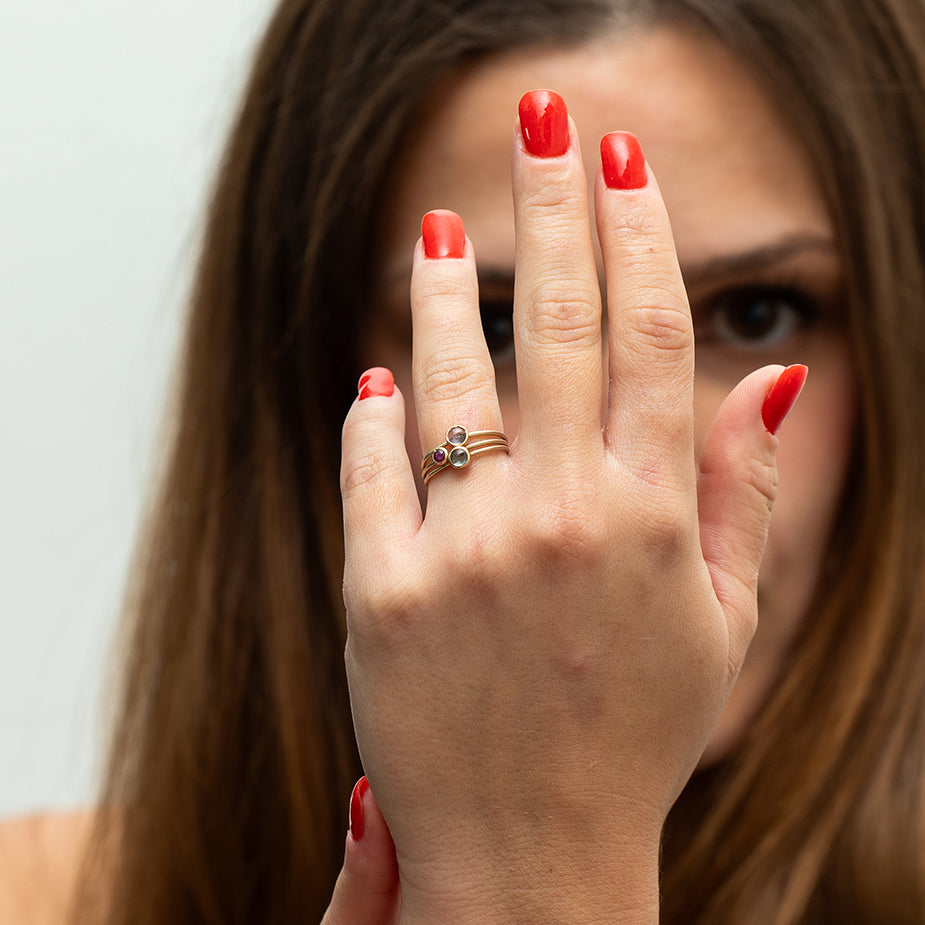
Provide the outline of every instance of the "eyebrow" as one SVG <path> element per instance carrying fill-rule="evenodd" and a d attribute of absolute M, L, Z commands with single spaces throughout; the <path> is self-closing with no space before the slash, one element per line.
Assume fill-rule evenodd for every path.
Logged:
<path fill-rule="evenodd" d="M 788 261 L 808 253 L 818 253 L 834 257 L 836 253 L 835 243 L 832 237 L 810 234 L 794 234 L 750 250 L 713 257 L 703 261 L 681 265 L 682 276 L 687 287 L 701 286 L 705 281 L 745 275 L 763 270 Z M 480 287 L 506 291 L 514 287 L 514 275 L 511 268 L 497 265 L 488 265 L 477 268 Z"/>
<path fill-rule="evenodd" d="M 835 256 L 835 241 L 829 237 L 805 234 L 787 236 L 781 239 L 750 250 L 715 257 L 699 262 L 682 265 L 682 275 L 687 286 L 693 286 L 712 279 L 743 275 L 772 267 L 808 253 L 818 253 Z M 514 278 L 510 269 L 498 266 L 479 267 L 479 285 L 504 289 L 513 287 Z"/>
<path fill-rule="evenodd" d="M 691 287 L 712 279 L 743 275 L 760 271 L 808 253 L 819 253 L 835 257 L 836 251 L 834 240 L 830 237 L 806 234 L 788 235 L 781 239 L 753 249 L 731 254 L 726 254 L 695 263 L 682 265 L 682 273 L 686 286 Z"/>

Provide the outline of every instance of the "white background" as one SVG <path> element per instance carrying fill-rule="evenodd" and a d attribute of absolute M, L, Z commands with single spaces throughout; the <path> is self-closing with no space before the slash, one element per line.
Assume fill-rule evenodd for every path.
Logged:
<path fill-rule="evenodd" d="M 85 805 L 95 797 L 103 739 L 104 695 L 125 575 L 141 505 L 151 481 L 158 434 L 207 192 L 256 42 L 272 10 L 272 0 L 160 0 L 144 3 L 107 0 L 1 0 L 0 5 L 0 815 Z"/>

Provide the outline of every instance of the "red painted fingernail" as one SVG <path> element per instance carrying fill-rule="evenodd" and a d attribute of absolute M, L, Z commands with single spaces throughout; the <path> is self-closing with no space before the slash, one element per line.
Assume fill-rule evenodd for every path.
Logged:
<path fill-rule="evenodd" d="M 562 156 L 568 151 L 570 142 L 568 118 L 568 112 L 564 99 L 552 90 L 537 89 L 526 93 L 521 99 L 519 105 L 519 114 L 522 133 L 527 150 L 532 155 L 544 158 Z"/>
<path fill-rule="evenodd" d="M 369 785 L 366 776 L 362 776 L 353 789 L 350 803 L 349 822 L 350 831 L 354 841 L 359 841 L 363 836 L 365 829 L 365 820 L 363 804 L 363 798 L 369 789 Z"/>
<path fill-rule="evenodd" d="M 648 179 L 645 158 L 638 138 L 630 132 L 612 132 L 601 138 L 601 154 L 604 179 L 608 188 L 622 190 L 640 189 L 647 185 Z"/>
<path fill-rule="evenodd" d="M 424 215 L 422 222 L 422 232 L 425 256 L 432 259 L 439 258 L 463 258 L 465 253 L 465 232 L 462 220 L 457 213 L 447 210 L 434 210 Z"/>
<path fill-rule="evenodd" d="M 358 396 L 360 400 L 376 396 L 390 397 L 394 392 L 394 378 L 392 373 L 389 369 L 381 367 L 374 367 L 363 373 L 359 380 L 358 387 Z"/>
<path fill-rule="evenodd" d="M 801 392 L 807 378 L 808 368 L 804 365 L 797 364 L 787 367 L 781 374 L 766 396 L 761 412 L 764 425 L 770 434 L 775 435 L 795 403 Z"/>

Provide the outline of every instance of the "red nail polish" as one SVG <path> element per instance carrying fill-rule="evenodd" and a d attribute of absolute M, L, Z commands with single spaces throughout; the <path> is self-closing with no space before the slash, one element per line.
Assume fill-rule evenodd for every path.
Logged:
<path fill-rule="evenodd" d="M 436 210 L 426 213 L 422 220 L 422 232 L 425 256 L 432 259 L 439 258 L 463 259 L 465 252 L 465 232 L 462 220 L 457 213 L 447 210 Z"/>
<path fill-rule="evenodd" d="M 392 373 L 389 369 L 381 367 L 374 367 L 363 373 L 359 380 L 358 387 L 358 396 L 360 400 L 376 396 L 390 397 L 394 392 L 394 378 Z"/>
<path fill-rule="evenodd" d="M 363 798 L 369 789 L 369 785 L 366 776 L 362 776 L 353 789 L 350 805 L 349 820 L 350 831 L 354 841 L 359 841 L 363 836 L 365 829 L 365 820 L 363 804 Z"/>
<path fill-rule="evenodd" d="M 795 403 L 801 392 L 807 377 L 808 369 L 805 365 L 798 364 L 787 367 L 781 374 L 766 396 L 761 412 L 764 425 L 770 434 L 775 435 Z"/>
<path fill-rule="evenodd" d="M 645 158 L 638 138 L 630 132 L 612 132 L 601 138 L 601 155 L 605 182 L 608 188 L 622 190 L 640 189 L 647 185 L 648 179 Z"/>
<path fill-rule="evenodd" d="M 568 112 L 564 99 L 552 90 L 537 89 L 526 93 L 521 99 L 519 105 L 519 114 L 522 133 L 527 150 L 532 155 L 543 158 L 562 156 L 568 151 L 570 142 L 568 118 Z"/>

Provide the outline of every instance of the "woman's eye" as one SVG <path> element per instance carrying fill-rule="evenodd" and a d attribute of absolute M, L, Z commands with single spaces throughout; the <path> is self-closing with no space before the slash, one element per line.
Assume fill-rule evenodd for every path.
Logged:
<path fill-rule="evenodd" d="M 761 349 L 776 346 L 816 320 L 820 313 L 817 300 L 807 292 L 785 287 L 747 287 L 729 291 L 720 295 L 709 303 L 697 332 L 701 338 L 732 345 Z"/>
<path fill-rule="evenodd" d="M 480 305 L 481 322 L 487 346 L 495 362 L 512 359 L 514 354 L 514 344 L 512 310 L 512 301 L 497 301 L 481 300 Z"/>

